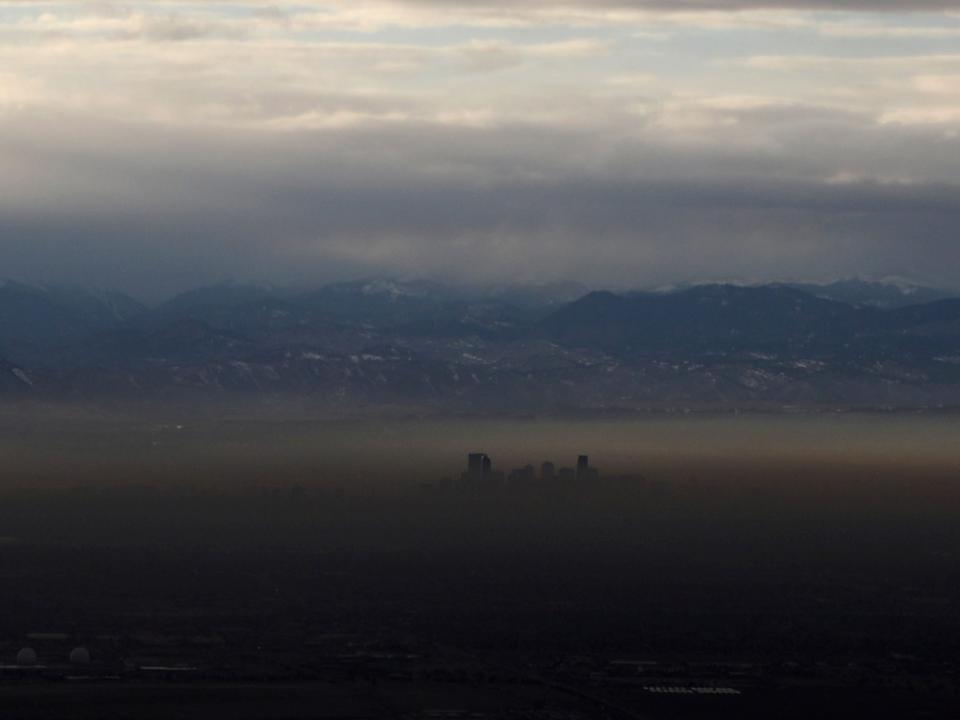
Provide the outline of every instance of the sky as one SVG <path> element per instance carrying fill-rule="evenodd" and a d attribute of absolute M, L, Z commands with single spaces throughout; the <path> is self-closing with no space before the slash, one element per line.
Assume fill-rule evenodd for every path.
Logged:
<path fill-rule="evenodd" d="M 338 2 L 77 2 L 0 0 L 0 275 L 35 283 L 72 283 L 120 289 L 144 299 L 158 299 L 197 285 L 227 281 L 306 285 L 373 275 L 432 277 L 451 281 L 536 283 L 572 279 L 593 287 L 654 287 L 678 282 L 804 280 L 893 277 L 960 289 L 960 0 L 569 0 L 353 0 Z"/>

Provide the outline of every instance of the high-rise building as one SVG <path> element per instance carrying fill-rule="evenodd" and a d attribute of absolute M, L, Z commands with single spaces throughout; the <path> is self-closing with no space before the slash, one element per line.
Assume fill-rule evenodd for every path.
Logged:
<path fill-rule="evenodd" d="M 579 481 L 584 481 L 588 480 L 590 467 L 589 466 L 589 459 L 588 455 L 579 455 L 577 460 L 576 471 L 576 479 Z"/>
<path fill-rule="evenodd" d="M 554 463 L 546 461 L 541 464 L 540 476 L 542 481 L 550 482 L 554 481 L 556 477 L 556 469 Z"/>
<path fill-rule="evenodd" d="M 468 464 L 465 479 L 470 482 L 475 483 L 482 483 L 490 479 L 492 472 L 492 463 L 489 457 L 484 453 L 470 453 L 468 456 Z"/>
<path fill-rule="evenodd" d="M 535 468 L 529 464 L 523 467 L 512 470 L 508 477 L 508 483 L 512 485 L 517 484 L 527 484 L 532 483 L 535 479 Z"/>
<path fill-rule="evenodd" d="M 596 467 L 591 467 L 589 463 L 589 459 L 587 455 L 578 456 L 576 471 L 576 481 L 583 483 L 596 483 L 599 479 L 599 471 Z"/>

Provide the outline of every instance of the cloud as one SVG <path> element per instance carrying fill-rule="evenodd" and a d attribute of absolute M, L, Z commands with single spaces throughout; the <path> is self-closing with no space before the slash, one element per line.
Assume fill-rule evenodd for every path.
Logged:
<path fill-rule="evenodd" d="M 780 8 L 855 11 L 886 11 L 899 12 L 945 10 L 957 10 L 960 6 L 957 0 L 914 0 L 907 6 L 900 0 L 689 0 L 581 0 L 574 2 L 553 2 L 549 0 L 521 0 L 510 4 L 529 9 L 552 7 L 647 9 L 694 10 L 733 10 L 757 8 Z M 441 7 L 494 7 L 506 5 L 501 1 L 486 2 L 481 0 L 469 3 L 462 0 L 403 0 L 398 5 Z"/>
<path fill-rule="evenodd" d="M 948 45 L 957 25 L 953 3 L 912 3 L 907 18 L 900 3 L 748 2 L 369 2 L 348 3 L 126 3 L 0 2 L 0 259 L 5 273 L 36 280 L 75 279 L 120 287 L 153 297 L 227 276 L 278 282 L 313 282 L 376 272 L 424 273 L 458 277 L 540 280 L 573 277 L 597 284 L 647 284 L 710 276 L 805 277 L 912 272 L 929 281 L 960 285 L 958 173 L 960 57 Z"/>
<path fill-rule="evenodd" d="M 553 0 L 517 0 L 508 3 L 501 0 L 399 0 L 372 2 L 368 0 L 358 0 L 355 4 L 362 7 L 367 6 L 425 7 L 437 10 L 490 10 L 516 8 L 529 12 L 560 7 L 584 10 L 603 10 L 607 9 L 693 11 L 713 10 L 730 11 L 771 8 L 801 10 L 831 10 L 843 12 L 888 12 L 903 13 L 959 10 L 960 4 L 957 0 L 912 0 L 908 5 L 899 0 L 571 0 L 557 2 Z M 115 13 L 117 7 L 152 5 L 163 7 L 195 7 L 199 4 L 188 0 L 152 0 L 148 3 L 129 1 L 122 3 L 90 3 L 93 10 L 102 14 Z M 258 15 L 268 18 L 281 19 L 289 15 L 289 6 L 254 0 L 233 0 L 230 4 L 235 7 L 249 6 L 255 9 Z M 59 7 L 70 4 L 69 0 L 1 0 L 0 8 Z M 312 0 L 296 4 L 295 8 L 332 8 L 339 4 L 328 0 Z"/>
<path fill-rule="evenodd" d="M 738 116 L 710 147 L 693 147 L 671 140 L 669 130 L 653 125 L 638 133 L 611 123 L 605 132 L 523 125 L 471 128 L 424 123 L 286 132 L 167 129 L 74 116 L 7 116 L 0 127 L 0 155 L 7 159 L 0 180 L 0 254 L 7 272 L 39 280 L 77 278 L 113 284 L 153 297 L 224 277 L 305 283 L 378 272 L 433 274 L 451 278 L 536 280 L 575 277 L 597 284 L 645 284 L 708 276 L 808 277 L 855 272 L 877 274 L 909 270 L 941 282 L 960 283 L 954 238 L 960 226 L 960 193 L 947 179 L 930 179 L 934 159 L 940 156 L 943 175 L 953 170 L 941 137 L 880 126 L 865 137 L 857 118 L 799 107 L 723 109 Z M 767 134 L 767 150 L 758 153 L 756 134 Z"/>
<path fill-rule="evenodd" d="M 951 17 L 945 12 L 960 11 L 960 0 L 919 0 L 907 4 L 894 0 L 863 0 L 840 3 L 823 0 L 588 0 L 557 2 L 534 0 L 507 3 L 500 0 L 359 0 L 349 3 L 322 1 L 279 6 L 241 0 L 225 5 L 165 0 L 117 4 L 25 1 L 0 2 L 0 17 L 15 8 L 14 20 L 17 32 L 46 36 L 99 37 L 126 40 L 137 38 L 172 42 L 211 38 L 263 37 L 278 33 L 342 32 L 375 33 L 391 29 L 431 29 L 463 27 L 501 29 L 548 26 L 589 28 L 635 26 L 636 31 L 662 35 L 656 28 L 731 30 L 748 28 L 774 30 L 813 28 L 825 34 L 852 37 L 953 37 L 955 27 L 903 25 L 894 28 L 885 24 L 885 17 L 927 14 L 946 22 Z"/>

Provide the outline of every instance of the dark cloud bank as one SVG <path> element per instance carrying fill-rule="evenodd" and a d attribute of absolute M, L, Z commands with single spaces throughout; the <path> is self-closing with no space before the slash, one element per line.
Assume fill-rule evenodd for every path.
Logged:
<path fill-rule="evenodd" d="M 736 132 L 715 132 L 716 142 L 684 146 L 655 128 L 554 129 L 518 124 L 479 129 L 414 123 L 283 133 L 160 128 L 56 115 L 26 114 L 4 118 L 0 151 L 9 159 L 0 181 L 8 191 L 0 206 L 0 258 L 6 275 L 35 282 L 76 282 L 114 287 L 155 300 L 191 286 L 229 278 L 299 285 L 378 273 L 433 275 L 450 279 L 539 281 L 573 278 L 595 285 L 639 285 L 702 279 L 820 279 L 848 275 L 909 275 L 931 284 L 960 285 L 956 239 L 960 221 L 960 202 L 950 181 L 950 152 L 959 142 L 935 131 L 864 125 L 861 118 L 799 107 L 763 113 L 741 112 Z M 754 133 L 774 138 L 779 149 L 756 151 L 749 143 Z M 917 180 L 884 180 L 894 169 Z"/>

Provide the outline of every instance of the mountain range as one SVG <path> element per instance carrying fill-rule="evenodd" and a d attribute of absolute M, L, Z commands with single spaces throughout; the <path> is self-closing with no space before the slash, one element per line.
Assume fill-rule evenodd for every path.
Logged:
<path fill-rule="evenodd" d="M 951 408 L 960 406 L 960 300 L 940 291 L 906 285 L 849 280 L 825 285 L 698 285 L 658 292 L 592 292 L 574 283 L 528 286 L 469 287 L 381 278 L 334 284 L 307 292 L 233 283 L 196 289 L 151 308 L 119 293 L 67 288 L 41 288 L 6 280 L 0 287 L 0 397 L 89 402 L 293 398 L 318 407 L 344 409 L 397 407 L 466 412 L 519 412 L 723 408 Z"/>

